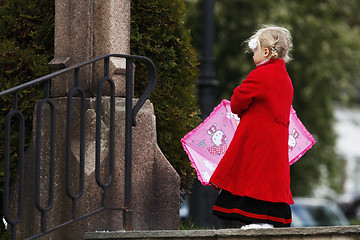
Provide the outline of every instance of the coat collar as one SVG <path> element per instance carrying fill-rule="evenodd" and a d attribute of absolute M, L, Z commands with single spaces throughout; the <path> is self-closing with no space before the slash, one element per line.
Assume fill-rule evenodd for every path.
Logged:
<path fill-rule="evenodd" d="M 266 65 L 273 64 L 278 64 L 282 63 L 280 64 L 285 64 L 285 61 L 282 59 L 278 58 L 276 59 L 270 60 L 260 65 L 256 66 L 256 69 Z"/>

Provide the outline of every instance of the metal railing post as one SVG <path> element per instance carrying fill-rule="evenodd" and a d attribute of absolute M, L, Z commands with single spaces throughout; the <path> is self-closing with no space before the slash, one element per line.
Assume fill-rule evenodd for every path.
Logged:
<path fill-rule="evenodd" d="M 125 122 L 125 188 L 124 211 L 123 217 L 124 225 L 124 229 L 128 231 L 133 230 L 132 221 L 131 195 L 132 191 L 131 180 L 132 174 L 131 176 L 132 168 L 132 128 L 133 124 L 132 113 L 133 88 L 133 61 L 130 59 L 126 59 L 126 99 Z"/>

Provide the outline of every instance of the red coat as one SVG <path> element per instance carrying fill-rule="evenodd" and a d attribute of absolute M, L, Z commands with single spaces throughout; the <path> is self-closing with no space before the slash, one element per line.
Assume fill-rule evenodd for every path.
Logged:
<path fill-rule="evenodd" d="M 285 62 L 281 59 L 275 59 L 267 62 L 253 70 L 241 84 L 235 89 L 231 98 L 231 106 L 232 112 L 239 115 L 241 119 L 231 143 L 229 147 L 212 176 L 209 182 L 220 188 L 228 191 L 235 195 L 252 197 L 253 198 L 273 202 L 284 202 L 288 204 L 293 204 L 293 201 L 290 189 L 290 173 L 288 153 L 289 118 L 293 95 L 293 88 L 291 80 L 285 68 Z"/>

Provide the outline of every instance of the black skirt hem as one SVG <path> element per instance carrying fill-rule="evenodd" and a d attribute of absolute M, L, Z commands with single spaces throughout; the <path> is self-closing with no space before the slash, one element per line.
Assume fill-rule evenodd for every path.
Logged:
<path fill-rule="evenodd" d="M 275 221 L 274 221 L 267 219 L 262 219 L 247 217 L 239 214 L 233 213 L 226 213 L 214 210 L 213 209 L 213 214 L 218 217 L 218 218 L 223 220 L 238 221 L 244 224 L 261 223 L 267 223 L 272 225 L 277 228 L 286 227 L 290 227 L 291 223 L 282 223 Z"/>
<path fill-rule="evenodd" d="M 290 227 L 292 221 L 291 214 L 291 210 L 288 204 L 284 203 L 275 203 L 256 199 L 248 197 L 236 196 L 227 191 L 222 190 L 217 199 L 214 205 L 213 210 L 213 214 L 221 219 L 232 220 L 236 220 L 241 222 L 245 224 L 258 223 L 267 223 L 272 225 L 275 227 Z"/>

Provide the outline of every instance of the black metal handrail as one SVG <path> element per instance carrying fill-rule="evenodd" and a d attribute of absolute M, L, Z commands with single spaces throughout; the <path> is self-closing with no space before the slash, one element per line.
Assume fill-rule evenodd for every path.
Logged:
<path fill-rule="evenodd" d="M 23 114 L 18 109 L 19 91 L 40 84 L 44 83 L 44 98 L 37 103 L 36 118 L 35 181 L 35 206 L 41 213 L 41 233 L 29 238 L 33 239 L 42 236 L 79 220 L 109 209 L 123 210 L 123 226 L 125 230 L 132 230 L 131 187 L 132 147 L 132 126 L 136 125 L 135 117 L 155 87 L 157 75 L 155 66 L 151 60 L 145 57 L 141 56 L 118 54 L 107 54 L 63 69 L 4 91 L 0 93 L 0 97 L 11 94 L 13 97 L 12 110 L 6 115 L 5 132 L 4 177 L 4 217 L 11 229 L 11 238 L 16 240 L 16 226 L 22 221 L 24 198 L 24 160 L 25 122 Z M 55 133 L 56 128 L 55 123 L 55 106 L 50 96 L 50 84 L 55 77 L 70 72 L 74 72 L 74 87 L 69 90 L 67 96 L 66 159 L 66 195 L 72 199 L 72 219 L 51 229 L 46 229 L 46 213 L 52 209 L 54 200 L 54 185 Z M 101 208 L 76 218 L 77 203 L 83 194 L 84 186 L 85 130 L 85 94 L 79 83 L 79 69 L 87 65 L 100 61 L 104 60 L 104 75 L 98 83 L 97 91 L 96 116 L 96 158 L 95 168 L 96 182 L 103 190 Z M 110 58 L 126 58 L 126 99 L 125 122 L 125 179 L 124 206 L 117 208 L 105 206 L 106 189 L 113 183 L 114 175 L 114 136 L 115 86 L 109 74 L 110 70 Z M 102 101 L 102 84 L 107 81 L 110 85 L 110 129 L 109 158 L 109 176 L 106 183 L 101 182 L 100 163 L 101 123 Z M 42 206 L 40 202 L 40 167 L 42 134 L 41 136 L 42 108 L 46 103 L 50 108 L 50 140 L 48 200 L 46 206 Z M 80 99 L 80 151 L 78 191 L 74 193 L 70 188 L 71 184 L 70 173 L 71 130 L 72 98 L 75 93 Z M 9 206 L 10 196 L 10 149 L 11 121 L 13 117 L 19 117 L 19 135 L 18 174 L 17 215 L 15 219 L 11 219 Z M 148 85 L 134 106 L 132 105 L 133 95 L 133 65 L 135 60 L 143 62 L 147 67 L 149 75 L 149 81 Z"/>

